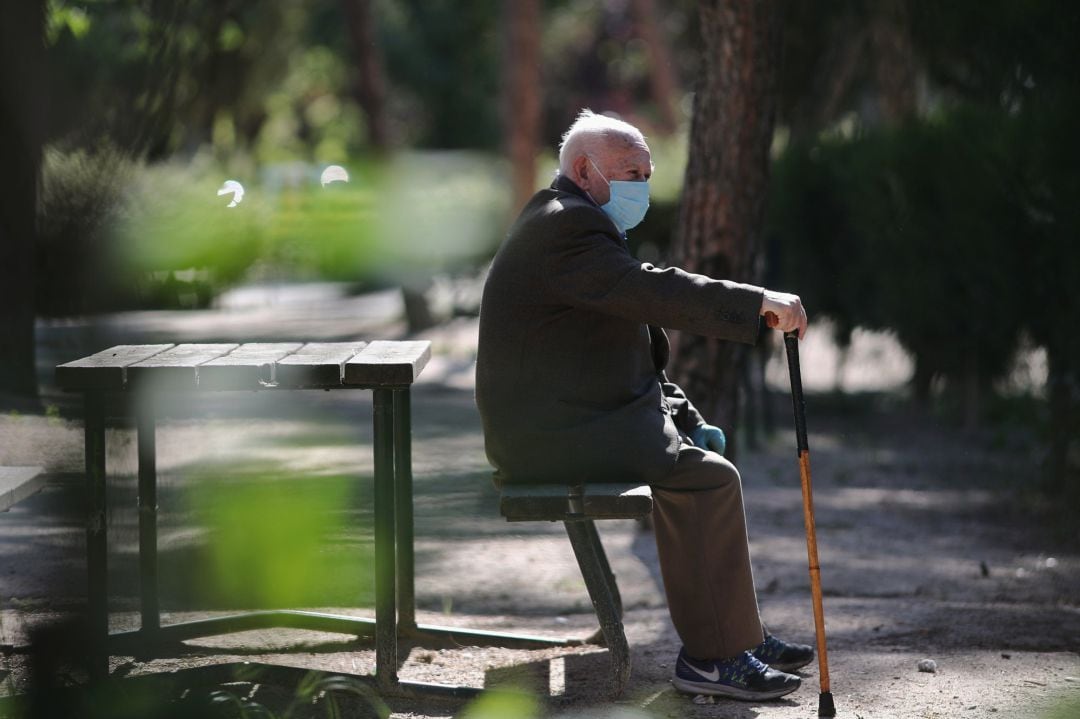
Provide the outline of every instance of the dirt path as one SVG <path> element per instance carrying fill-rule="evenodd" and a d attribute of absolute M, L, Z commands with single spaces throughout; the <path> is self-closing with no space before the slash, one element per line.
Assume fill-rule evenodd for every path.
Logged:
<path fill-rule="evenodd" d="M 833 691 L 841 717 L 1080 717 L 1080 554 L 1077 539 L 1045 528 L 1014 487 L 1035 481 L 1038 465 L 1026 444 L 989 433 L 971 434 L 902 410 L 809 398 L 816 506 Z M 471 392 L 471 323 L 461 321 L 433 333 L 437 354 L 414 393 L 418 599 L 421 621 L 485 628 L 512 628 L 544 634 L 586 636 L 596 627 L 587 596 L 561 526 L 507 524 L 498 517 Z M 199 580 L 198 547 L 204 537 L 188 502 L 198 474 L 219 463 L 262 462 L 310 477 L 370 474 L 369 400 L 318 393 L 282 403 L 265 393 L 234 401 L 173 408 L 159 430 L 159 470 L 162 474 L 162 553 L 175 577 L 163 580 L 163 602 L 170 620 L 207 610 L 183 589 Z M 83 439 L 78 419 L 0 416 L 0 464 L 45 464 L 51 476 L 48 488 L 0 517 L 0 644 L 22 644 L 31 626 L 77 605 L 82 591 L 79 491 Z M 631 689 L 617 704 L 624 716 L 776 718 L 815 716 L 818 696 L 816 666 L 808 667 L 802 689 L 780 702 L 698 704 L 668 684 L 678 644 L 666 613 L 652 537 L 632 522 L 604 522 L 601 531 L 623 594 L 634 665 Z M 780 429 L 766 445 L 741 458 L 752 545 L 762 615 L 775 633 L 809 642 L 813 635 L 798 477 L 783 396 L 776 398 Z M 582 716 L 614 708 L 606 697 L 606 652 L 599 648 L 529 651 L 470 647 L 444 648 L 405 648 L 401 677 L 480 687 L 523 681 L 541 694 L 544 715 Z M 190 653 L 144 662 L 117 656 L 113 664 L 121 673 L 138 674 L 224 661 L 257 661 L 356 673 L 372 669 L 373 651 L 328 634 L 280 630 L 198 640 Z M 136 625 L 133 547 L 137 544 L 132 433 L 122 427 L 109 432 L 111 489 L 117 509 L 110 518 L 115 625 Z M 395 717 L 445 717 L 460 714 L 461 704 L 391 702 Z M 24 685 L 25 656 L 4 656 L 0 688 L 6 694 Z M 345 601 L 371 588 L 330 584 L 323 595 L 336 611 L 365 613 Z M 361 527 L 370 518 L 363 489 L 350 508 Z M 345 538 L 349 546 L 365 546 L 368 534 L 360 529 Z M 917 671 L 922 658 L 936 661 L 936 673 Z M 168 318 L 157 318 L 157 333 L 168 333 Z M 401 330 L 384 324 L 382 337 Z"/>

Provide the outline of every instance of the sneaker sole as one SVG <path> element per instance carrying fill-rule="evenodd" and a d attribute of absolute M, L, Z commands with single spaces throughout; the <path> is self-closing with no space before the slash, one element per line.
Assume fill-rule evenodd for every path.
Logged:
<path fill-rule="evenodd" d="M 790 673 L 808 665 L 813 662 L 813 657 L 812 657 L 804 661 L 784 663 L 769 663 L 768 666 L 779 671 Z"/>
<path fill-rule="evenodd" d="M 796 683 L 773 690 L 746 690 L 714 683 L 696 682 L 685 680 L 675 676 L 671 681 L 678 690 L 689 693 L 726 697 L 745 701 L 768 700 L 784 696 L 799 688 L 800 683 Z"/>

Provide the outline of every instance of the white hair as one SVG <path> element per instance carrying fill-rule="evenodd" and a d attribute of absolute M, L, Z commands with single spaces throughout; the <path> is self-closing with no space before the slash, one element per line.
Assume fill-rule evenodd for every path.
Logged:
<path fill-rule="evenodd" d="M 607 115 L 593 113 L 590 109 L 583 109 L 571 126 L 562 137 L 559 149 L 559 174 L 570 176 L 573 160 L 584 154 L 589 154 L 598 150 L 613 139 L 623 140 L 627 146 L 631 146 L 646 143 L 643 134 L 631 124 Z"/>

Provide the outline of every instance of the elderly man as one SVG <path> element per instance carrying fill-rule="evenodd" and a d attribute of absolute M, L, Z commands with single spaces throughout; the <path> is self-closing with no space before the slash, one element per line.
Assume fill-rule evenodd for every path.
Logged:
<path fill-rule="evenodd" d="M 777 698 L 797 689 L 801 679 L 789 673 L 813 660 L 811 647 L 786 643 L 762 631 L 750 562 L 739 473 L 723 454 L 723 432 L 705 421 L 677 385 L 664 375 L 670 348 L 663 327 L 748 343 L 756 341 L 760 314 L 775 313 L 779 330 L 805 332 L 807 319 L 798 296 L 638 262 L 628 251 L 624 234 L 641 221 L 647 209 L 651 155 L 642 133 L 630 124 L 584 110 L 562 139 L 558 177 L 527 203 L 494 259 L 482 297 L 475 395 L 483 422 L 487 454 L 501 482 L 645 482 L 653 487 L 655 535 L 671 618 L 682 643 L 672 683 L 682 691 L 752 700 Z"/>

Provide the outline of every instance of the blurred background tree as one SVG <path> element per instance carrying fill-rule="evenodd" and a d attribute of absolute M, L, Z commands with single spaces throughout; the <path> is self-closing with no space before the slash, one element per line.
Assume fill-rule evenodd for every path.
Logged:
<path fill-rule="evenodd" d="M 1080 27 L 1080 10 L 1067 2 L 938 3 L 912 0 L 894 3 L 795 3 L 792 10 L 801 20 L 787 24 L 782 145 L 770 197 L 769 238 L 782 282 L 833 318 L 842 343 L 856 326 L 891 329 L 915 358 L 913 393 L 920 400 L 958 395 L 964 421 L 973 426 L 984 414 L 985 399 L 1008 374 L 1018 349 L 1037 345 L 1047 350 L 1048 368 L 1046 431 L 1049 487 L 1080 499 L 1080 352 L 1067 318 L 1080 308 L 1075 291 L 1080 251 L 1062 238 L 1077 236 L 1075 197 L 1076 120 L 1080 90 L 1074 71 L 1078 50 L 1070 39 Z"/>
<path fill-rule="evenodd" d="M 0 181 L 0 400 L 10 403 L 33 402 L 37 395 L 35 359 L 35 256 L 36 244 L 35 219 L 43 137 L 40 124 L 44 114 L 42 84 L 43 45 L 39 42 L 45 23 L 44 1 L 29 1 L 24 3 L 5 3 L 0 9 L 0 167 L 4 168 Z"/>
<path fill-rule="evenodd" d="M 747 59 L 718 53 L 710 18 L 740 18 L 738 2 L 675 0 L 530 1 L 308 0 L 270 4 L 247 0 L 44 0 L 4 4 L 0 19 L 4 154 L 2 299 L 3 391 L 32 396 L 33 319 L 142 307 L 205 307 L 230 286 L 246 282 L 330 280 L 357 288 L 404 285 L 421 304 L 434 274 L 483 272 L 518 204 L 551 177 L 558 138 L 582 107 L 617 113 L 644 128 L 654 153 L 653 207 L 629 241 L 642 260 L 686 264 L 708 272 L 799 292 L 815 317 L 828 316 L 841 346 L 857 327 L 891 331 L 915 359 L 912 396 L 925 404 L 957 402 L 968 425 L 987 417 L 1019 351 L 1045 351 L 1050 374 L 1034 420 L 1046 440 L 1050 487 L 1057 493 L 1080 493 L 1080 342 L 1069 328 L 1079 276 L 1075 122 L 1080 98 L 1075 72 L 1080 9 L 1065 0 L 931 2 L 927 0 L 791 0 L 763 25 L 774 46 L 754 68 L 759 89 L 711 83 Z M 746 367 L 742 358 L 719 372 L 715 354 L 680 347 L 692 391 L 728 425 L 739 425 L 735 384 Z M 240 179 L 249 192 L 235 209 L 215 194 L 225 179 Z M 322 187 L 318 175 L 329 163 L 346 167 L 351 181 Z M 727 182 L 729 219 L 701 188 Z"/>
<path fill-rule="evenodd" d="M 674 263 L 693 273 L 759 284 L 762 278 L 759 247 L 763 222 L 777 93 L 775 88 L 780 48 L 780 17 L 775 3 L 750 0 L 732 2 L 700 1 L 699 16 L 703 43 L 702 71 L 695 89 L 687 165 L 676 242 L 672 252 Z M 732 429 L 741 425 L 738 388 L 747 356 L 743 345 L 682 333 L 673 338 L 673 366 L 681 384 L 707 418 L 730 429 L 728 457 L 737 458 L 738 434 Z"/>

